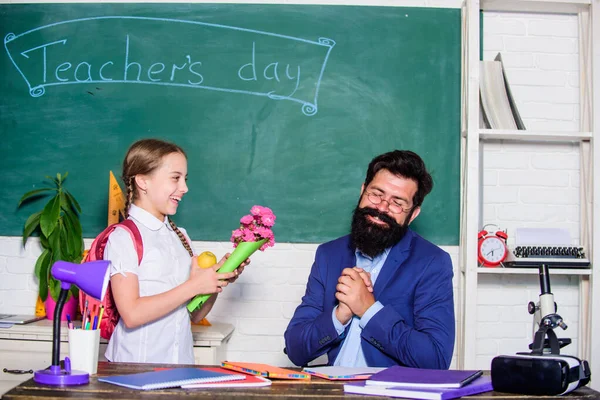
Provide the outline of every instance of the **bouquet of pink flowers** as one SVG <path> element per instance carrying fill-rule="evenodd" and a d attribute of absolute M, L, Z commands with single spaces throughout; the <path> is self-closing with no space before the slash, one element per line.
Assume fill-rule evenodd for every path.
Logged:
<path fill-rule="evenodd" d="M 234 270 L 251 255 L 258 250 L 264 251 L 266 248 L 274 246 L 275 242 L 272 228 L 275 223 L 276 218 L 271 209 L 267 207 L 256 205 L 251 208 L 249 215 L 243 216 L 240 220 L 241 226 L 232 232 L 231 240 L 234 246 L 234 250 L 218 271 L 219 273 L 231 272 Z M 188 303 L 187 308 L 191 312 L 202 306 L 211 295 L 197 295 Z"/>
<path fill-rule="evenodd" d="M 251 208 L 249 215 L 243 216 L 240 220 L 241 226 L 232 232 L 231 240 L 234 244 L 234 249 L 241 243 L 246 242 L 256 242 L 267 239 L 259 249 L 263 252 L 266 248 L 274 246 L 275 243 L 272 228 L 275 223 L 276 217 L 270 208 L 256 205 Z"/>

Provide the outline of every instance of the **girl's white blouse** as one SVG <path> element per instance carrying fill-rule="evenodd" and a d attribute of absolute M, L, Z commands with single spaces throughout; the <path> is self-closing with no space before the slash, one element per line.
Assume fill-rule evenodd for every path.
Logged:
<path fill-rule="evenodd" d="M 143 256 L 141 265 L 138 265 L 138 259 L 131 236 L 125 229 L 117 228 L 110 234 L 103 258 L 111 261 L 111 276 L 115 274 L 134 274 L 138 276 L 140 296 L 151 296 L 168 291 L 183 283 L 189 278 L 191 257 L 169 224 L 167 218 L 162 222 L 143 209 L 132 204 L 129 211 L 129 218 L 135 222 L 141 234 L 143 245 Z M 194 364 L 193 343 L 190 318 L 185 303 L 160 319 L 129 330 L 120 319 L 110 339 L 105 355 L 109 361 L 120 362 Z M 186 237 L 185 229 L 179 228 Z"/>

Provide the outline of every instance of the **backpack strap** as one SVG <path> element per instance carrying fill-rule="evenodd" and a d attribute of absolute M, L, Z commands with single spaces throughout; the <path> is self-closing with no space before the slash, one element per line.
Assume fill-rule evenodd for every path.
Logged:
<path fill-rule="evenodd" d="M 123 227 L 128 230 L 133 240 L 134 244 L 138 257 L 138 265 L 140 265 L 142 261 L 143 255 L 143 244 L 140 232 L 137 226 L 133 220 L 127 219 L 115 225 Z"/>
<path fill-rule="evenodd" d="M 113 224 L 104 229 L 94 240 L 86 256 L 81 262 L 85 262 L 98 260 L 102 260 L 108 237 L 117 227 L 121 227 L 127 231 L 131 235 L 138 258 L 138 265 L 140 265 L 143 257 L 143 244 L 140 232 L 137 226 L 132 220 L 127 219 L 121 222 Z M 79 303 L 80 310 L 83 310 L 85 301 L 86 294 L 80 291 L 79 298 Z"/>
<path fill-rule="evenodd" d="M 118 227 L 125 229 L 131 235 L 138 258 L 138 265 L 140 265 L 143 257 L 143 242 L 138 228 L 132 220 L 127 219 L 121 222 L 111 225 L 104 230 L 93 242 L 89 252 L 96 255 L 96 259 L 99 260 L 103 259 L 104 252 L 109 235 Z"/>

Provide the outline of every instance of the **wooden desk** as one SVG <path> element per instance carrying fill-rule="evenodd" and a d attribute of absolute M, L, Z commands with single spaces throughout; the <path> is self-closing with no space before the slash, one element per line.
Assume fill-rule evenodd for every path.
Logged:
<path fill-rule="evenodd" d="M 89 385 L 65 387 L 51 387 L 37 384 L 30 379 L 6 393 L 1 399 L 5 400 L 52 399 L 66 398 L 73 399 L 87 399 L 108 398 L 116 400 L 141 399 L 145 398 L 152 399 L 230 399 L 241 400 L 252 398 L 259 400 L 266 399 L 289 400 L 336 399 L 340 398 L 374 400 L 387 398 L 379 396 L 344 395 L 343 382 L 335 382 L 313 377 L 309 382 L 273 380 L 272 386 L 261 388 L 233 389 L 229 388 L 215 389 L 184 389 L 178 388 L 147 391 L 139 391 L 106 383 L 98 382 L 97 376 L 92 376 Z M 115 375 L 148 371 L 158 367 L 170 367 L 168 365 L 134 364 L 100 362 L 98 368 L 98 376 Z M 546 399 L 600 399 L 600 393 L 585 387 L 564 396 L 544 397 Z M 489 392 L 469 397 L 498 400 L 528 398 L 524 396 L 494 392 Z"/>
<path fill-rule="evenodd" d="M 3 368 L 18 370 L 36 370 L 48 367 L 52 360 L 52 320 L 42 320 L 30 324 L 22 325 L 15 325 L 10 328 L 0 329 L 0 395 L 27 379 L 31 378 L 32 374 L 18 375 L 3 373 Z M 218 365 L 225 357 L 225 344 L 229 341 L 234 329 L 233 325 L 218 322 L 208 326 L 192 325 L 192 333 L 194 341 L 194 355 L 196 364 L 209 365 Z M 61 327 L 61 335 L 60 358 L 63 359 L 69 355 L 68 340 L 68 332 L 64 321 Z M 107 345 L 107 340 L 101 339 L 99 349 L 99 361 L 106 361 L 104 355 Z"/>

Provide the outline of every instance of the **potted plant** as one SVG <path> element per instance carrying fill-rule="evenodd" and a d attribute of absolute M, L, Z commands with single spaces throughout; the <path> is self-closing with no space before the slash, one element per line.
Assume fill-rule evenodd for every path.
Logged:
<path fill-rule="evenodd" d="M 39 281 L 39 297 L 45 302 L 47 315 L 49 319 L 53 318 L 54 305 L 60 292 L 60 282 L 53 278 L 50 273 L 52 265 L 58 260 L 77 262 L 81 261 L 84 248 L 82 229 L 79 218 L 81 209 L 77 201 L 64 187 L 64 183 L 68 175 L 68 171 L 64 175 L 58 174 L 54 177 L 46 176 L 48 187 L 33 190 L 24 194 L 20 200 L 18 206 L 29 203 L 51 196 L 45 204 L 42 210 L 31 214 L 26 221 L 23 230 L 23 246 L 35 231 L 39 236 L 43 252 L 38 258 L 35 267 L 35 274 Z M 73 284 L 70 290 L 68 301 L 70 300 L 75 308 L 79 289 Z M 67 304 L 64 310 L 68 310 Z"/>

